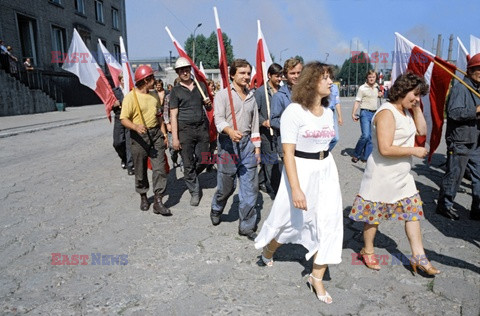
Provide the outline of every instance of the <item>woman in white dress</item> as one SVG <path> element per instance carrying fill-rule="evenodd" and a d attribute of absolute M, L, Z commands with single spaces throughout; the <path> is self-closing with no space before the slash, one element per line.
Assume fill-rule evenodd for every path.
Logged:
<path fill-rule="evenodd" d="M 377 111 L 372 121 L 373 152 L 368 159 L 366 167 L 359 192 L 354 201 L 349 217 L 355 221 L 364 222 L 364 246 L 359 255 L 369 269 L 380 270 L 379 263 L 374 254 L 374 239 L 379 223 L 383 220 L 405 221 L 405 230 L 411 247 L 412 255 L 410 262 L 414 271 L 418 268 L 430 275 L 441 273 L 428 260 L 425 255 L 419 221 L 424 217 L 421 199 L 410 171 L 413 156 L 420 158 L 427 156 L 427 150 L 423 147 L 415 147 L 415 135 L 426 135 L 427 125 L 420 106 L 420 96 L 428 93 L 428 86 L 423 78 L 411 73 L 407 73 L 398 77 L 389 91 L 388 98 L 389 102 L 384 103 Z M 409 109 L 413 114 L 413 119 L 410 114 Z"/>
<path fill-rule="evenodd" d="M 280 245 L 286 243 L 302 244 L 308 251 L 306 259 L 314 258 L 313 268 L 308 280 L 311 291 L 315 290 L 318 299 L 328 304 L 333 300 L 323 286 L 322 279 L 328 264 L 337 264 L 341 262 L 343 231 L 342 200 L 337 169 L 332 156 L 328 151 L 330 142 L 335 135 L 333 113 L 328 107 L 330 90 L 332 83 L 332 68 L 319 62 L 312 62 L 305 66 L 292 93 L 292 103 L 284 111 L 281 118 L 281 131 L 284 156 L 284 168 L 279 189 L 270 213 L 255 241 L 255 246 L 258 250 L 263 247 L 262 260 L 268 266 L 273 266 L 273 254 Z"/>

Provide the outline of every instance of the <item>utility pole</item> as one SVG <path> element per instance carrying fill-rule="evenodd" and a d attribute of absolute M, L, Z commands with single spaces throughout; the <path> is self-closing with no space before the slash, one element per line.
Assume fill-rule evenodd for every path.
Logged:
<path fill-rule="evenodd" d="M 438 34 L 437 44 L 436 55 L 437 57 L 441 58 L 442 56 L 442 35 L 440 34 Z"/>
<path fill-rule="evenodd" d="M 448 52 L 447 61 L 452 61 L 452 56 L 453 44 L 453 40 L 454 38 L 452 33 L 449 38 L 449 43 Z"/>
<path fill-rule="evenodd" d="M 193 35 L 193 52 L 192 57 L 194 65 L 195 63 L 195 48 L 196 40 L 195 33 L 197 29 L 201 26 L 202 26 L 202 22 L 201 24 L 200 22 L 194 30 Z"/>

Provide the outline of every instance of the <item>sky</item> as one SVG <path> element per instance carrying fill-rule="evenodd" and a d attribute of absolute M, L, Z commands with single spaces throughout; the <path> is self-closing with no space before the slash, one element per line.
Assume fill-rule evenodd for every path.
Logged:
<path fill-rule="evenodd" d="M 394 32 L 398 32 L 417 45 L 434 52 L 436 48 L 438 34 L 443 35 L 442 57 L 446 59 L 450 34 L 461 39 L 469 50 L 470 34 L 480 38 L 480 0 L 300 0 L 126 0 L 128 53 L 129 59 L 155 58 L 168 56 L 171 50 L 174 57 L 178 55 L 165 29 L 167 25 L 175 38 L 184 46 L 185 41 L 194 31 L 198 24 L 202 23 L 195 34 L 202 34 L 207 37 L 216 30 L 213 7 L 217 7 L 221 27 L 231 40 L 235 58 L 244 58 L 254 65 L 257 39 L 257 19 L 261 22 L 262 31 L 270 52 L 274 57 L 274 61 L 283 63 L 286 59 L 298 55 L 302 56 L 306 62 L 314 60 L 340 65 L 350 56 L 350 50 L 362 50 L 371 53 L 377 51 L 391 54 L 394 47 Z M 453 60 L 457 55 L 457 42 L 454 38 L 453 47 Z"/>

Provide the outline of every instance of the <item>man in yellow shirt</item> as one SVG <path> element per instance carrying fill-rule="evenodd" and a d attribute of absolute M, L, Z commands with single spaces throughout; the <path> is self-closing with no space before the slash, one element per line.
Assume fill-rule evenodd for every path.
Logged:
<path fill-rule="evenodd" d="M 149 208 L 149 204 L 147 196 L 149 185 L 147 174 L 147 160 L 150 158 L 153 173 L 152 178 L 154 197 L 154 213 L 166 216 L 172 215 L 170 211 L 162 202 L 162 198 L 166 188 L 167 178 L 167 174 L 165 168 L 165 150 L 167 146 L 166 128 L 161 113 L 160 101 L 158 95 L 155 91 L 150 92 L 154 85 L 155 81 L 152 68 L 148 66 L 139 66 L 135 73 L 136 87 L 126 95 L 123 101 L 120 118 L 123 125 L 127 128 L 131 130 L 131 150 L 134 163 L 135 173 L 135 188 L 141 197 L 140 209 L 146 212 Z"/>

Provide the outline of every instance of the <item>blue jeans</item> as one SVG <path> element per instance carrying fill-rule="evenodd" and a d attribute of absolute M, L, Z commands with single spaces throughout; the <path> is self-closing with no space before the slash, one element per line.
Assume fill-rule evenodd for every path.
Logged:
<path fill-rule="evenodd" d="M 358 141 L 355 148 L 354 155 L 355 157 L 360 159 L 366 161 L 370 155 L 372 151 L 371 130 L 371 125 L 372 119 L 375 113 L 371 111 L 362 109 L 360 111 L 360 116 L 361 136 Z"/>
<path fill-rule="evenodd" d="M 334 126 L 335 135 L 333 139 L 331 141 L 329 145 L 329 151 L 332 151 L 335 146 L 339 140 L 338 124 L 338 120 L 337 113 L 334 108 L 333 110 Z"/>

